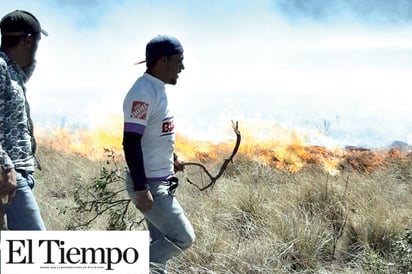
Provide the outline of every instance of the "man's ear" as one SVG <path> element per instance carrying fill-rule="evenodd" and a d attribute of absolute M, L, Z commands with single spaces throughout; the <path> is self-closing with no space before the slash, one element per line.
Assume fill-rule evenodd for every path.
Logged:
<path fill-rule="evenodd" d="M 28 46 L 30 46 L 35 43 L 35 39 L 36 39 L 34 35 L 30 34 L 28 34 L 28 35 L 24 37 L 24 44 Z"/>
<path fill-rule="evenodd" d="M 168 60 L 168 57 L 166 56 L 162 56 L 159 60 L 160 63 L 162 64 L 166 64 Z"/>

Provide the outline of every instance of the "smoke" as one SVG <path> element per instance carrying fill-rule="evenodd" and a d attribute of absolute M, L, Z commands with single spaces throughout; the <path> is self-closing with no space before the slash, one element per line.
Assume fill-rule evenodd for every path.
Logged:
<path fill-rule="evenodd" d="M 86 0 L 88 1 L 80 0 L 55 0 L 55 3 L 60 6 L 66 6 L 82 10 L 85 8 L 90 8 L 107 7 L 109 3 L 106 2 L 110 2 L 112 3 L 117 1 L 115 1 L 105 0 L 106 3 L 103 3 L 103 1 L 97 0 Z M 84 11 L 87 12 L 87 11 L 88 10 Z"/>
<path fill-rule="evenodd" d="M 298 21 L 307 20 L 328 22 L 333 21 L 346 21 L 349 19 L 370 24 L 409 24 L 412 20 L 412 2 L 408 0 L 330 0 L 326 1 L 320 0 L 280 0 L 274 2 L 274 5 L 279 8 L 282 14 L 286 16 L 292 21 Z"/>
<path fill-rule="evenodd" d="M 167 86 L 167 91 L 176 116 L 177 129 L 186 135 L 211 137 L 230 126 L 230 120 L 256 119 L 308 132 L 330 125 L 325 135 L 313 141 L 322 143 L 332 139 L 344 144 L 377 146 L 391 143 L 395 139 L 410 142 L 412 131 L 412 110 L 403 96 L 411 90 L 412 43 L 409 38 L 412 30 L 411 1 L 357 1 L 267 0 L 245 1 L 232 0 L 222 1 L 111 0 L 105 1 L 58 0 L 40 1 L 21 0 L 18 7 L 13 1 L 0 0 L 0 6 L 6 10 L 22 8 L 32 11 L 38 17 L 50 36 L 41 40 L 38 53 L 38 67 L 28 86 L 28 93 L 36 125 L 92 125 L 102 121 L 110 113 L 122 114 L 122 99 L 133 83 L 145 70 L 144 66 L 133 66 L 134 62 L 144 58 L 145 43 L 156 34 L 172 34 L 181 40 L 185 49 L 185 68 L 176 87 Z"/>

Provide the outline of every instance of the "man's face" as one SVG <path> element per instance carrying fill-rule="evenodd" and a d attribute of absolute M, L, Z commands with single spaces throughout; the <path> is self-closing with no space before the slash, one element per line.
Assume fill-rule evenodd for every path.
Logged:
<path fill-rule="evenodd" d="M 24 52 L 25 66 L 29 66 L 33 64 L 35 61 L 36 53 L 38 48 L 38 44 L 40 40 L 41 37 L 39 33 L 39 35 L 33 35 L 31 34 L 24 38 Z"/>
<path fill-rule="evenodd" d="M 184 68 L 183 60 L 184 58 L 183 53 L 179 54 L 176 54 L 168 57 L 167 59 L 166 68 L 166 72 L 167 76 L 166 83 L 169 84 L 175 85 L 177 82 L 178 75 Z"/>

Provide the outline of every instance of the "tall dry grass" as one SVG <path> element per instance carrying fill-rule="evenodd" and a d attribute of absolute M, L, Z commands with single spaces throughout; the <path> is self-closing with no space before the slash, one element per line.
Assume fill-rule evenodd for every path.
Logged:
<path fill-rule="evenodd" d="M 179 199 L 195 229 L 197 238 L 193 246 L 180 256 L 172 260 L 169 265 L 169 273 L 399 273 L 412 271 L 408 264 L 412 264 L 412 251 L 407 249 L 412 243 L 402 237 L 412 229 L 412 157 L 395 158 L 371 173 L 361 172 L 349 168 L 343 169 L 337 176 L 331 176 L 316 165 L 307 167 L 296 173 L 285 172 L 261 164 L 240 153 L 224 175 L 212 189 L 202 192 L 185 181 L 185 174 L 178 174 L 181 182 L 177 194 Z M 90 184 L 92 178 L 97 176 L 106 162 L 91 161 L 79 156 L 55 151 L 41 146 L 39 156 L 44 169 L 36 174 L 37 180 L 36 193 L 48 230 L 64 230 L 81 220 L 88 217 L 69 210 L 76 204 L 72 195 L 80 185 Z M 107 217 L 102 216 L 90 225 L 89 229 L 106 229 Z M 193 170 L 186 170 L 193 182 L 202 182 L 205 178 Z M 133 209 L 130 217 L 138 220 L 142 216 Z M 219 163 L 212 162 L 207 165 L 212 169 L 216 169 Z M 140 225 L 135 229 L 145 229 Z"/>

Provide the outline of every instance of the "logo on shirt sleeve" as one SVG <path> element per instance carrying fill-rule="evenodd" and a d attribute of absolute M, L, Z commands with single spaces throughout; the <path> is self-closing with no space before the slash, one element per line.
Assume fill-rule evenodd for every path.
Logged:
<path fill-rule="evenodd" d="M 132 106 L 130 117 L 133 118 L 144 120 L 146 120 L 148 109 L 149 104 L 144 102 L 138 101 L 133 101 Z"/>
<path fill-rule="evenodd" d="M 173 121 L 167 121 L 162 123 L 162 134 L 169 133 L 173 132 L 174 128 L 174 125 Z"/>

